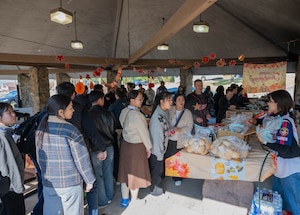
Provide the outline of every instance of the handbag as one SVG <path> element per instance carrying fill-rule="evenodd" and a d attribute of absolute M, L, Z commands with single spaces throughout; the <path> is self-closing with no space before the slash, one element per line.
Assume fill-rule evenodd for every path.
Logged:
<path fill-rule="evenodd" d="M 0 173 L 0 197 L 2 197 L 8 193 L 10 188 L 10 178 L 6 176 L 4 178 Z"/>

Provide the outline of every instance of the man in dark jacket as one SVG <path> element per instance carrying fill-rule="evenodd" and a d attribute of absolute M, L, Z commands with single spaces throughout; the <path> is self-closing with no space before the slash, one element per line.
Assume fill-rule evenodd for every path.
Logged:
<path fill-rule="evenodd" d="M 87 147 L 91 153 L 96 153 L 99 160 L 105 160 L 107 155 L 106 148 L 103 142 L 102 137 L 98 132 L 91 116 L 86 107 L 74 101 L 75 95 L 75 88 L 73 84 L 69 82 L 64 82 L 57 85 L 56 89 L 58 94 L 62 94 L 70 97 L 73 102 L 73 106 L 74 112 L 72 118 L 68 121 L 78 128 L 78 129 L 82 134 L 86 143 Z M 98 205 L 97 186 L 95 182 L 92 190 L 87 193 L 87 199 L 89 211 L 89 214 L 93 214 L 98 213 Z"/>
<path fill-rule="evenodd" d="M 118 178 L 119 162 L 119 152 L 120 142 L 119 142 L 121 135 L 122 131 L 122 127 L 120 124 L 119 117 L 121 112 L 126 106 L 126 100 L 125 96 L 126 96 L 125 92 L 120 88 L 117 88 L 115 92 L 116 101 L 112 104 L 111 105 L 108 110 L 112 112 L 114 116 L 116 128 L 117 137 L 117 141 L 114 145 L 114 171 L 113 173 L 114 177 L 116 180 L 116 182 Z"/>
<path fill-rule="evenodd" d="M 113 177 L 114 159 L 114 149 L 113 145 L 116 140 L 115 126 L 114 115 L 109 111 L 103 108 L 104 104 L 104 96 L 103 92 L 97 91 L 92 91 L 89 95 L 89 99 L 92 104 L 90 111 L 89 111 L 94 121 L 96 127 L 99 133 L 102 137 L 103 143 L 105 144 L 107 153 L 107 158 L 104 160 L 99 160 L 96 153 L 91 152 L 91 160 L 93 165 L 96 178 L 98 198 L 98 203 L 100 207 L 104 207 L 108 205 L 111 201 L 113 197 L 114 191 Z"/>

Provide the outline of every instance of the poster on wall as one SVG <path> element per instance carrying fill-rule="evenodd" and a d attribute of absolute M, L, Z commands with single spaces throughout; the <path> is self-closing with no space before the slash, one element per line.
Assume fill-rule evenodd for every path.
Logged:
<path fill-rule="evenodd" d="M 276 62 L 278 63 L 266 64 L 250 64 L 246 63 L 244 64 L 243 73 L 243 80 L 242 84 L 245 92 L 248 93 L 266 93 L 271 92 L 275 90 L 284 89 L 285 91 L 286 85 L 286 80 L 287 62 Z"/>

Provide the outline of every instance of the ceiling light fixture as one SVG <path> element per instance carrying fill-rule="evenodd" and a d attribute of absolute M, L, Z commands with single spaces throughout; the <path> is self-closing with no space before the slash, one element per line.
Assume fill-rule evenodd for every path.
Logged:
<path fill-rule="evenodd" d="M 169 49 L 169 48 L 168 44 L 164 43 L 162 44 L 158 46 L 157 45 L 157 50 L 164 51 Z"/>
<path fill-rule="evenodd" d="M 72 40 L 71 43 L 71 47 L 74 49 L 83 49 L 83 42 L 77 39 L 77 27 L 76 23 L 77 25 L 76 20 L 76 10 L 74 13 L 74 17 L 75 33 L 75 40 Z"/>
<path fill-rule="evenodd" d="M 200 22 L 195 22 L 193 25 L 193 31 L 197 33 L 208 33 L 209 31 L 209 24 L 201 19 L 201 13 L 200 16 Z"/>
<path fill-rule="evenodd" d="M 60 0 L 60 7 L 58 8 L 52 9 L 50 12 L 50 17 L 51 21 L 64 25 L 71 23 L 72 23 L 73 13 L 69 11 L 62 8 L 62 0 Z"/>
<path fill-rule="evenodd" d="M 164 43 L 162 43 L 162 44 L 157 46 L 157 50 L 161 51 L 165 51 L 170 49 L 169 48 L 168 44 Z M 165 18 L 162 18 L 163 22 L 163 26 L 165 22 Z"/>

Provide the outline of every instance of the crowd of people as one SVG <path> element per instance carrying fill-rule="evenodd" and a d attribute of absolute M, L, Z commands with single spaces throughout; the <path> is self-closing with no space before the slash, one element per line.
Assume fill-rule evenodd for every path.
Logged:
<path fill-rule="evenodd" d="M 183 87 L 179 86 L 178 91 L 174 97 L 167 89 L 163 80 L 155 93 L 150 83 L 147 89 L 140 85 L 137 91 L 133 83 L 129 83 L 124 87 L 109 89 L 108 93 L 104 94 L 102 84 L 95 85 L 91 92 L 76 96 L 74 85 L 68 82 L 63 82 L 56 87 L 57 94 L 49 98 L 48 102 L 41 115 L 36 134 L 35 156 L 31 156 L 36 168 L 38 183 L 38 201 L 32 213 L 49 215 L 60 214 L 83 214 L 83 191 L 87 193 L 87 199 L 89 215 L 97 215 L 99 209 L 107 206 L 113 201 L 114 193 L 114 183 L 121 185 L 121 194 L 122 198 L 120 203 L 122 207 L 139 207 L 146 203 L 145 199 L 139 199 L 139 189 L 150 187 L 150 195 L 155 199 L 168 200 L 163 183 L 165 159 L 173 155 L 183 148 L 182 141 L 184 131 L 192 134 L 194 125 L 207 126 L 211 117 L 216 117 L 216 123 L 221 122 L 226 116 L 226 110 L 244 106 L 250 101 L 242 93 L 242 87 L 237 85 L 233 84 L 225 90 L 223 86 L 219 86 L 214 96 L 209 86 L 203 91 L 203 81 L 198 79 L 194 81 L 195 91 L 186 95 Z M 290 116 L 290 110 L 293 106 L 293 101 L 287 91 L 279 90 L 268 94 L 268 115 L 280 115 L 284 119 L 280 129 L 276 132 L 275 143 L 268 143 L 269 147 L 278 152 L 277 162 L 278 166 L 274 174 L 273 189 L 279 192 L 283 198 L 283 208 L 299 215 L 300 201 L 297 194 L 297 190 L 300 173 L 300 152 L 299 141 L 293 120 Z M 1 145 L 0 168 L 1 173 L 0 177 L 2 209 L 1 214 L 25 214 L 25 208 L 23 195 L 24 167 L 21 155 L 12 137 L 13 133 L 12 126 L 16 121 L 16 117 L 11 105 L 4 103 L 0 103 L 0 140 Z M 140 108 L 145 105 L 152 108 L 150 115 L 143 113 Z M 182 178 L 173 178 L 176 186 L 181 186 Z M 246 122 L 250 125 L 261 123 L 251 118 Z M 150 118 L 150 123 L 146 118 Z"/>

